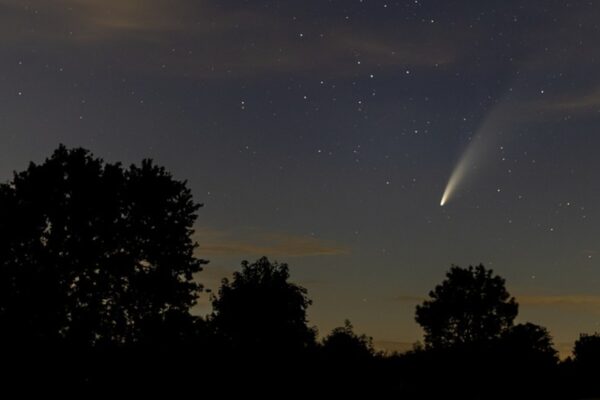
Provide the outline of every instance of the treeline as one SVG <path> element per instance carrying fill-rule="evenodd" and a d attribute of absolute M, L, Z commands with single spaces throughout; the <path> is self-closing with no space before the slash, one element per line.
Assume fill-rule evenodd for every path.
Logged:
<path fill-rule="evenodd" d="M 316 329 L 307 322 L 307 310 L 311 304 L 306 289 L 290 281 L 288 266 L 262 258 L 252 263 L 244 261 L 241 268 L 213 294 L 206 294 L 196 279 L 206 261 L 196 258 L 192 233 L 200 205 L 195 203 L 186 182 L 177 181 L 164 169 L 145 159 L 140 166 L 104 163 L 85 150 L 60 147 L 41 165 L 32 164 L 0 187 L 0 347 L 4 372 L 0 376 L 5 390 L 39 388 L 70 394 L 90 395 L 102 391 L 139 394 L 168 389 L 171 398 L 179 394 L 270 395 L 297 397 L 364 395 L 373 398 L 390 395 L 408 399 L 451 398 L 473 399 L 528 398 L 575 399 L 600 395 L 600 334 L 583 335 L 576 341 L 572 357 L 560 362 L 547 329 L 531 323 L 515 324 L 519 304 L 507 291 L 504 280 L 483 266 L 462 268 L 453 265 L 442 282 L 416 310 L 415 319 L 425 331 L 423 344 L 401 355 L 376 352 L 369 337 L 355 333 L 350 321 L 319 338 Z M 204 319 L 189 313 L 200 295 L 211 297 L 213 312 Z"/>

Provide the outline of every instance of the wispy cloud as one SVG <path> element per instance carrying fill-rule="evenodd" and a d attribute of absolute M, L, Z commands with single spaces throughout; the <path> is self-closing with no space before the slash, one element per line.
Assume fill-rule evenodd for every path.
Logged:
<path fill-rule="evenodd" d="M 281 257 L 337 256 L 349 253 L 348 249 L 342 246 L 315 237 L 277 232 L 268 232 L 257 229 L 242 229 L 235 231 L 228 231 L 205 229 L 201 229 L 196 232 L 195 239 L 199 244 L 198 254 L 204 257 L 211 256 L 229 256 L 252 257 L 264 256 Z"/>
<path fill-rule="evenodd" d="M 588 295 L 576 294 L 574 295 L 527 295 L 517 296 L 517 300 L 521 305 L 541 307 L 564 308 L 574 308 L 584 310 L 589 310 L 600 311 L 600 295 Z"/>
<path fill-rule="evenodd" d="M 518 303 L 525 306 L 550 307 L 569 307 L 587 309 L 592 309 L 596 308 L 600 310 L 600 295 L 587 295 L 577 294 L 575 295 L 523 295 L 515 296 Z M 403 294 L 392 297 L 391 300 L 406 303 L 418 303 L 427 299 L 423 296 L 419 296 L 407 294 Z"/>
<path fill-rule="evenodd" d="M 426 298 L 422 296 L 410 295 L 399 295 L 392 297 L 391 301 L 395 301 L 405 303 L 418 303 L 422 302 L 427 299 Z"/>
<path fill-rule="evenodd" d="M 456 62 L 464 52 L 462 41 L 458 38 L 431 31 L 438 28 L 414 26 L 410 36 L 404 33 L 408 27 L 377 27 L 358 25 L 351 29 L 339 22 L 317 27 L 307 23 L 297 26 L 290 23 L 290 16 L 279 15 L 271 11 L 232 5 L 218 7 L 215 2 L 202 1 L 162 0 L 150 2 L 138 0 L 58 0 L 50 2 L 41 0 L 0 0 L 0 43 L 22 47 L 31 43 L 46 44 L 48 48 L 81 47 L 87 52 L 90 46 L 102 47 L 106 43 L 128 50 L 120 53 L 120 67 L 147 73 L 156 73 L 205 79 L 214 78 L 266 76 L 275 73 L 319 73 L 321 78 L 357 76 L 368 69 L 380 71 L 409 68 L 429 68 Z"/>
<path fill-rule="evenodd" d="M 600 310 L 600 295 L 573 294 L 575 295 L 521 295 L 515 296 L 518 303 L 525 306 L 550 307 L 567 307 L 587 309 L 596 309 Z M 402 294 L 391 297 L 391 300 L 404 303 L 419 303 L 425 301 L 427 297 L 408 294 Z"/>
<path fill-rule="evenodd" d="M 574 113 L 585 112 L 592 112 L 596 113 L 600 112 L 600 86 L 590 89 L 589 88 L 582 92 L 572 93 L 566 93 L 538 103 L 539 108 L 543 110 Z"/>
<path fill-rule="evenodd" d="M 64 44 L 88 44 L 101 41 L 119 40 L 154 41 L 166 33 L 182 31 L 189 28 L 190 24 L 198 30 L 208 25 L 204 23 L 195 24 L 191 15 L 184 12 L 189 9 L 182 1 L 177 1 L 179 7 L 174 7 L 172 2 L 160 0 L 150 2 L 139 0 L 56 0 L 52 1 L 38 0 L 23 1 L 19 0 L 0 0 L 0 8 L 4 11 L 0 16 L 0 32 L 9 32 L 9 35 L 3 35 L 0 41 L 14 41 L 18 43 L 32 39 L 40 40 L 57 45 Z M 195 7 L 202 10 L 207 2 L 197 0 Z M 201 17 L 207 13 L 200 12 Z M 30 29 L 24 29 L 28 24 Z"/>

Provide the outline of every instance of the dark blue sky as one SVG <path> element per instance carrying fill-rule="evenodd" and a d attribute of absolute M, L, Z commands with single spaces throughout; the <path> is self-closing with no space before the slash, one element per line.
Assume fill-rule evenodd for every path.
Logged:
<path fill-rule="evenodd" d="M 290 264 L 293 278 L 308 288 L 314 303 L 309 316 L 323 334 L 349 317 L 359 330 L 373 336 L 381 348 L 399 348 L 420 338 L 421 332 L 413 321 L 414 307 L 443 277 L 450 264 L 485 264 L 507 279 L 508 288 L 521 304 L 520 318 L 547 326 L 562 350 L 581 333 L 600 330 L 600 180 L 599 136 L 600 114 L 600 3 L 591 1 L 428 1 L 326 0 L 282 1 L 0 0 L 0 178 L 5 180 L 31 160 L 41 161 L 60 143 L 87 148 L 108 161 L 138 162 L 147 156 L 166 166 L 178 179 L 187 179 L 198 201 L 204 203 L 198 225 L 199 255 L 212 261 L 198 278 L 212 289 L 243 260 L 267 256 Z M 449 178 L 462 158 L 466 171 L 445 207 L 438 205 Z M 208 298 L 202 299 L 198 312 L 208 312 Z"/>

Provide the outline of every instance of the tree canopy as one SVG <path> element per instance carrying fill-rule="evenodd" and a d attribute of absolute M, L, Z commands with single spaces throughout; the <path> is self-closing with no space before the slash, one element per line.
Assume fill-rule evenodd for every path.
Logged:
<path fill-rule="evenodd" d="M 600 333 L 596 333 L 592 334 L 581 334 L 579 338 L 575 342 L 573 350 L 574 360 L 577 365 L 588 368 L 592 365 L 596 370 L 600 371 Z"/>
<path fill-rule="evenodd" d="M 540 361 L 544 361 L 550 364 L 555 364 L 558 360 L 558 355 L 553 346 L 553 341 L 547 329 L 541 326 L 529 322 L 513 326 L 505 331 L 501 338 L 504 349 L 510 349 L 510 351 L 521 357 L 527 357 L 531 359 L 536 359 Z"/>
<path fill-rule="evenodd" d="M 268 353 L 274 351 L 299 351 L 315 344 L 315 330 L 307 326 L 306 311 L 311 302 L 307 296 L 306 289 L 288 281 L 289 277 L 288 264 L 271 263 L 265 256 L 253 263 L 242 261 L 242 272 L 235 272 L 231 281 L 224 279 L 217 295 L 213 300 L 213 314 L 211 319 L 217 332 L 234 348 L 241 351 L 262 351 Z"/>
<path fill-rule="evenodd" d="M 191 192 L 185 182 L 175 180 L 166 170 L 145 159 L 140 165 L 127 168 L 95 158 L 85 149 L 69 149 L 61 146 L 40 165 L 31 163 L 25 171 L 14 174 L 13 180 L 0 186 L 0 323 L 5 341 L 60 342 L 90 346 L 130 344 L 152 340 L 153 335 L 164 335 L 165 325 L 182 327 L 190 319 L 189 308 L 194 305 L 201 287 L 194 279 L 194 274 L 201 271 L 204 261 L 194 257 L 195 244 L 191 237 L 199 205 L 194 203 Z"/>
<path fill-rule="evenodd" d="M 430 298 L 416 307 L 416 321 L 421 325 L 425 332 L 425 344 L 429 347 L 445 347 L 488 340 L 500 337 L 505 330 L 511 327 L 518 312 L 518 305 L 513 297 L 506 291 L 504 279 L 493 274 L 492 270 L 487 269 L 482 265 L 475 267 L 461 268 L 457 266 L 452 266 L 443 282 L 428 294 Z"/>
<path fill-rule="evenodd" d="M 373 347 L 372 338 L 362 334 L 355 334 L 353 326 L 349 320 L 345 320 L 344 326 L 334 328 L 329 335 L 323 338 L 322 349 L 326 357 L 335 360 L 345 362 L 364 362 L 375 355 L 375 351 Z"/>

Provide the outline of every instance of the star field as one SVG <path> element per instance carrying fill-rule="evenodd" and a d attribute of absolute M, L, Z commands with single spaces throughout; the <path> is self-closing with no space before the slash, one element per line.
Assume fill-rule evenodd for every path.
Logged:
<path fill-rule="evenodd" d="M 179 178 L 188 180 L 197 201 L 204 203 L 198 225 L 199 255 L 212 261 L 198 279 L 213 289 L 244 260 L 266 255 L 290 264 L 293 279 L 306 286 L 313 301 L 310 319 L 324 333 L 349 317 L 357 328 L 373 336 L 380 347 L 399 348 L 422 337 L 414 320 L 414 306 L 442 277 L 451 264 L 485 264 L 507 279 L 508 290 L 521 302 L 521 318 L 547 326 L 559 345 L 569 346 L 579 333 L 600 330 L 600 253 L 600 183 L 597 179 L 600 113 L 600 4 L 592 1 L 387 1 L 367 0 L 249 1 L 185 0 L 146 2 L 139 0 L 0 0 L 0 177 L 5 180 L 31 160 L 42 161 L 59 143 L 85 147 L 106 160 L 130 163 L 151 156 Z M 447 205 L 440 207 L 440 198 L 451 174 L 471 142 L 480 150 Z M 207 298 L 197 312 L 209 312 Z"/>

